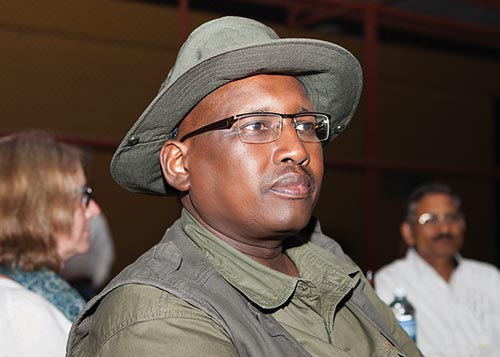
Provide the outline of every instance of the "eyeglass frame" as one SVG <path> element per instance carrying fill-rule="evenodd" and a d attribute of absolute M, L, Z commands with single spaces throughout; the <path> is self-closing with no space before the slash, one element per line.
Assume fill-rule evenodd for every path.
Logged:
<path fill-rule="evenodd" d="M 464 214 L 460 212 L 448 213 L 443 214 L 441 213 L 438 214 L 434 213 L 425 212 L 420 215 L 416 219 L 415 223 L 423 227 L 428 227 L 440 225 L 445 222 L 451 225 L 456 225 L 460 224 L 464 222 Z M 424 220 L 427 218 L 426 222 Z"/>
<path fill-rule="evenodd" d="M 281 124 L 283 119 L 290 118 L 294 124 L 296 116 L 321 115 L 326 117 L 328 121 L 328 125 L 327 138 L 320 140 L 319 138 L 317 142 L 327 141 L 330 136 L 331 119 L 331 115 L 326 113 L 320 112 L 302 112 L 291 114 L 285 114 L 273 112 L 250 112 L 246 113 L 238 114 L 219 120 L 207 125 L 201 127 L 191 132 L 184 135 L 179 141 L 183 142 L 189 138 L 209 131 L 229 129 L 234 125 L 234 123 L 243 117 L 247 116 L 256 115 L 276 115 L 281 117 Z M 276 139 L 270 141 L 256 142 L 251 143 L 267 143 L 272 142 L 278 140 L 281 135 L 282 129 L 282 125 L 279 132 L 279 134 Z M 241 141 L 241 137 L 238 129 L 238 136 Z M 303 141 L 300 137 L 299 135 L 300 140 Z"/>
<path fill-rule="evenodd" d="M 92 187 L 85 185 L 80 188 L 80 193 L 83 195 L 82 202 L 85 208 L 89 207 L 90 203 L 90 201 L 94 199 L 93 195 L 93 191 Z"/>

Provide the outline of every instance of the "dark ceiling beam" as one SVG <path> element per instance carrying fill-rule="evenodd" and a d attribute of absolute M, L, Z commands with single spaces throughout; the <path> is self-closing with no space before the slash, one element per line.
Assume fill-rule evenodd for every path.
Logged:
<path fill-rule="evenodd" d="M 455 2 L 457 2 L 469 4 L 480 7 L 493 10 L 500 11 L 500 1 L 498 0 L 455 0 Z"/>
<path fill-rule="evenodd" d="M 485 46 L 500 49 L 500 31 L 497 27 L 449 19 L 443 17 L 433 16 L 406 10 L 402 10 L 391 7 L 396 1 L 345 0 L 231 0 L 235 2 L 244 2 L 279 7 L 289 11 L 289 25 L 312 26 L 319 23 L 339 18 L 358 23 L 363 23 L 365 11 L 376 5 L 381 27 L 394 29 L 459 43 Z M 500 7 L 500 2 L 496 0 L 458 0 L 477 5 L 487 6 L 493 9 Z"/>
<path fill-rule="evenodd" d="M 324 9 L 336 5 L 341 6 L 346 9 L 362 10 L 367 3 L 372 1 L 368 0 L 228 0 L 231 2 L 250 3 L 273 6 L 288 9 L 293 6 L 300 6 L 301 8 L 318 9 Z"/>
<path fill-rule="evenodd" d="M 293 8 L 293 13 L 291 21 L 288 23 L 294 26 L 305 27 L 309 27 L 332 19 L 341 18 L 345 16 L 350 14 L 353 10 L 346 9 L 342 7 L 337 7 L 330 9 L 311 9 L 310 7 L 306 8 L 301 6 Z"/>
<path fill-rule="evenodd" d="M 493 178 L 500 181 L 500 170 L 495 168 L 465 167 L 461 166 L 445 165 L 420 164 L 403 162 L 362 159 L 344 159 L 336 157 L 325 157 L 325 167 L 329 167 L 337 170 L 341 169 L 355 171 L 364 171 L 368 168 L 373 168 L 378 171 L 402 174 L 412 174 L 417 173 L 424 174 L 443 175 L 472 178 L 485 179 Z"/>
<path fill-rule="evenodd" d="M 425 15 L 414 12 L 400 10 L 387 7 L 380 8 L 380 24 L 385 27 L 389 27 L 441 38 L 455 42 L 463 42 L 476 45 L 480 44 L 497 48 L 500 48 L 500 30 L 492 26 L 487 26 L 433 16 Z"/>
<path fill-rule="evenodd" d="M 302 6 L 294 6 L 288 10 L 289 16 L 288 20 L 288 24 L 292 27 L 309 27 L 333 19 L 337 19 L 345 17 L 346 15 L 350 15 L 353 10 L 342 8 L 344 7 L 330 8 L 329 9 L 325 8 L 320 10 Z"/>

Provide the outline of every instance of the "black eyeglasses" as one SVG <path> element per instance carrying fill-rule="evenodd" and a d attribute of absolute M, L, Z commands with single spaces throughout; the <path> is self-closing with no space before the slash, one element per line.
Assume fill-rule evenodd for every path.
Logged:
<path fill-rule="evenodd" d="M 82 205 L 83 203 L 84 207 L 88 207 L 90 203 L 90 202 L 93 198 L 93 189 L 89 186 L 82 186 L 81 188 L 82 200 Z"/>
<path fill-rule="evenodd" d="M 189 138 L 202 133 L 215 130 L 230 129 L 234 125 L 240 139 L 244 143 L 267 143 L 277 140 L 280 136 L 283 125 L 283 119 L 290 118 L 300 140 L 304 142 L 316 142 L 325 141 L 329 138 L 330 130 L 330 115 L 324 113 L 314 112 L 305 112 L 293 114 L 283 114 L 271 112 L 255 112 L 235 115 L 209 124 L 183 136 L 180 140 L 182 142 Z"/>

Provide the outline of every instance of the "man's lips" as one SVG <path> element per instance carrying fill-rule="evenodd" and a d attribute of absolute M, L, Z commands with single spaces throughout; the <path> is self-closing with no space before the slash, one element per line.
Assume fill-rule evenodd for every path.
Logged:
<path fill-rule="evenodd" d="M 313 189 L 312 181 L 308 175 L 304 173 L 287 173 L 276 180 L 271 187 L 271 191 L 284 195 L 299 198 L 309 197 Z"/>

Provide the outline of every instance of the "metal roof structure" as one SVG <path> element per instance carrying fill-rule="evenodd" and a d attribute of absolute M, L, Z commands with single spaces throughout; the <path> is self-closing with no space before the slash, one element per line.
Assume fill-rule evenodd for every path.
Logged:
<path fill-rule="evenodd" d="M 500 55 L 500 0 L 218 0 L 214 1 L 194 0 L 142 0 L 161 4 L 178 5 L 182 8 L 253 17 L 257 19 L 278 21 L 292 27 L 302 27 L 321 31 L 341 33 L 363 32 L 363 27 L 370 16 L 376 20 L 379 36 L 397 41 L 417 41 L 423 45 L 431 45 L 437 42 L 450 48 L 461 48 Z"/>

